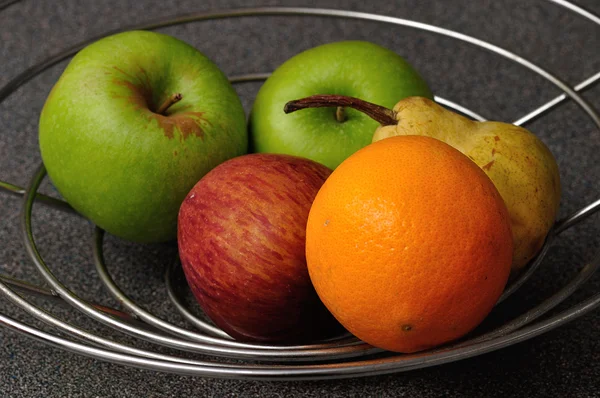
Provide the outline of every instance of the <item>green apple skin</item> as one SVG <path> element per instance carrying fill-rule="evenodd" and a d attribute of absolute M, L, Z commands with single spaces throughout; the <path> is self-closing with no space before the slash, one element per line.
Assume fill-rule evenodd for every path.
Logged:
<path fill-rule="evenodd" d="M 181 202 L 199 179 L 218 164 L 247 152 L 248 142 L 245 114 L 238 96 L 226 77 L 214 63 L 192 46 L 171 36 L 147 31 L 129 31 L 104 38 L 82 49 L 71 61 L 49 94 L 39 119 L 39 143 L 43 161 L 52 182 L 62 196 L 79 212 L 108 232 L 124 239 L 139 242 L 158 242 L 176 238 L 177 216 Z M 180 93 L 183 97 L 161 114 L 155 113 L 163 102 L 175 93 Z"/>
<path fill-rule="evenodd" d="M 395 52 L 373 43 L 362 41 L 341 41 L 318 46 L 298 54 L 288 60 L 275 70 L 260 89 L 255 99 L 249 120 L 250 143 L 252 152 L 273 152 L 305 157 L 321 163 L 332 169 L 357 150 L 371 143 L 373 132 L 379 124 L 366 115 L 351 109 L 344 109 L 346 120 L 341 122 L 336 119 L 336 108 L 309 109 L 290 114 L 283 113 L 284 106 L 288 101 L 318 94 L 333 94 L 357 97 L 390 108 L 403 98 L 413 96 L 433 98 L 432 92 L 425 81 L 409 63 Z"/>

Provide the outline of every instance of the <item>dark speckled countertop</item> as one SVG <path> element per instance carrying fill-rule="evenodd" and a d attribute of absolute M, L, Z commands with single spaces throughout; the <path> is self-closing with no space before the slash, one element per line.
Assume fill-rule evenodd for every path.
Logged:
<path fill-rule="evenodd" d="M 181 397 L 185 396 L 296 397 L 428 397 L 447 396 L 600 397 L 600 311 L 596 310 L 559 328 L 513 346 L 459 362 L 391 375 L 331 381 L 268 382 L 212 379 L 153 372 L 104 362 L 68 353 L 0 326 L 0 397 Z M 300 17 L 245 17 L 240 19 L 193 23 L 159 30 L 190 42 L 214 60 L 228 75 L 270 71 L 294 54 L 318 44 L 344 39 L 363 39 L 382 44 L 402 54 L 422 72 L 437 95 L 455 101 L 490 119 L 513 121 L 561 93 L 553 85 L 523 67 L 481 49 L 429 33 L 370 22 Z M 573 86 L 600 71 L 600 27 L 546 0 L 405 0 L 378 2 L 326 0 L 317 3 L 319 7 L 363 11 L 432 23 L 486 40 L 526 57 Z M 263 5 L 314 6 L 316 1 L 195 1 L 191 0 L 123 1 L 23 0 L 0 11 L 0 88 L 24 69 L 89 37 L 157 18 L 205 10 Z M 570 102 L 527 126 L 546 142 L 558 159 L 564 192 L 560 216 L 565 216 L 600 197 L 600 132 L 582 110 Z M 38 205 L 34 212 L 34 230 L 42 253 L 59 279 L 81 297 L 107 305 L 118 306 L 96 277 L 91 255 L 91 227 L 86 221 Z M 67 63 L 63 61 L 29 82 L 0 105 L 0 180 L 24 186 L 40 162 L 37 140 L 37 119 L 46 96 Z M 597 215 L 563 233 L 534 277 L 495 312 L 496 319 L 507 320 L 543 301 L 567 283 L 585 263 L 591 260 L 600 243 L 600 223 Z M 108 236 L 105 246 L 106 259 L 115 280 L 135 300 L 171 322 L 182 322 L 165 298 L 163 267 L 174 253 L 173 245 L 133 245 Z M 20 200 L 0 192 L 0 273 L 37 283 L 42 283 L 24 251 L 19 232 Z M 45 304 L 52 313 L 76 325 L 125 343 L 134 340 L 96 324 L 72 309 Z M 600 291 L 600 275 L 596 275 L 551 314 L 564 310 Z M 50 331 L 50 327 L 39 324 L 0 296 L 0 313 Z M 247 111 L 261 83 L 237 86 Z M 600 86 L 583 94 L 592 106 L 600 110 Z M 600 15 L 599 0 L 575 0 L 578 4 Z M 134 343 L 150 349 L 150 344 Z M 52 192 L 46 183 L 43 190 Z"/>

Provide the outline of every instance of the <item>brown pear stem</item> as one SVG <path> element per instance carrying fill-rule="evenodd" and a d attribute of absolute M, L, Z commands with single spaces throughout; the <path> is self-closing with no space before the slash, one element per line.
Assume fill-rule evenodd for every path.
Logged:
<path fill-rule="evenodd" d="M 349 107 L 357 110 L 367 115 L 382 125 L 395 125 L 399 122 L 396 117 L 396 112 L 388 108 L 353 97 L 338 95 L 314 95 L 308 97 L 296 100 L 290 101 L 284 106 L 284 113 L 290 113 L 302 109 L 320 107 Z"/>
<path fill-rule="evenodd" d="M 169 107 L 178 102 L 182 99 L 182 94 L 180 93 L 175 93 L 165 100 L 161 106 L 160 106 L 156 112 L 156 113 L 164 115 L 164 113 Z"/>

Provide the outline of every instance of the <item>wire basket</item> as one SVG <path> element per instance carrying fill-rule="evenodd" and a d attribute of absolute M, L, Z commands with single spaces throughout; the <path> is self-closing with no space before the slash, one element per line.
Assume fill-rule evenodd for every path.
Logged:
<path fill-rule="evenodd" d="M 117 285 L 106 267 L 103 250 L 104 232 L 96 227 L 94 231 L 94 260 L 100 281 L 121 305 L 122 309 L 101 306 L 82 299 L 58 279 L 38 249 L 32 229 L 32 211 L 34 203 L 48 205 L 78 216 L 66 202 L 37 192 L 46 174 L 42 164 L 25 188 L 0 180 L 0 192 L 24 197 L 20 225 L 26 252 L 50 289 L 0 274 L 0 293 L 20 310 L 53 327 L 56 332 L 48 332 L 0 313 L 0 325 L 52 345 L 83 355 L 124 365 L 185 375 L 226 378 L 253 379 L 324 379 L 386 374 L 437 365 L 475 356 L 511 345 L 541 334 L 566 323 L 600 306 L 599 293 L 555 315 L 538 320 L 578 289 L 600 267 L 600 252 L 554 295 L 499 327 L 438 348 L 414 354 L 401 354 L 386 352 L 368 345 L 347 334 L 328 340 L 305 345 L 293 346 L 254 344 L 236 342 L 221 330 L 194 314 L 182 298 L 180 276 L 181 268 L 177 260 L 167 265 L 165 272 L 165 283 L 168 300 L 194 330 L 165 321 L 139 305 Z M 517 120 L 514 124 L 523 125 L 540 117 L 568 99 L 574 101 L 600 129 L 600 117 L 578 93 L 595 84 L 600 78 L 599 72 L 572 88 L 541 67 L 509 51 L 474 37 L 436 26 L 404 19 L 366 13 L 331 9 L 264 7 L 207 12 L 167 19 L 120 30 L 141 29 L 151 30 L 185 23 L 251 16 L 313 16 L 367 21 L 405 27 L 440 35 L 485 49 L 529 69 L 558 87 L 563 93 L 551 101 Z M 143 349 L 117 342 L 98 332 L 94 333 L 63 321 L 27 297 L 33 295 L 65 302 L 95 321 L 138 339 L 172 349 L 182 354 L 165 354 L 163 349 Z M 544 260 L 551 244 L 560 238 L 560 234 L 600 209 L 600 199 L 556 222 L 539 254 L 518 277 L 510 282 L 499 301 L 506 299 L 529 279 Z M 0 89 L 0 103 L 29 81 L 54 65 L 70 57 L 86 45 L 99 39 L 95 36 L 26 70 Z M 599 17 L 565 0 L 548 0 L 599 25 Z M 438 103 L 480 121 L 486 120 L 471 110 L 444 98 L 436 97 Z M 233 84 L 265 80 L 270 74 L 263 73 L 230 77 Z"/>

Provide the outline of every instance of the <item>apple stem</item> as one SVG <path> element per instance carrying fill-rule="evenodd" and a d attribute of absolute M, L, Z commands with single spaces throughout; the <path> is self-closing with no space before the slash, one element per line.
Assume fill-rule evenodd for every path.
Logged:
<path fill-rule="evenodd" d="M 338 122 L 343 123 L 346 119 L 346 115 L 344 111 L 344 107 L 340 106 L 339 105 L 336 109 L 335 117 Z"/>
<path fill-rule="evenodd" d="M 182 94 L 180 93 L 175 93 L 165 100 L 161 106 L 160 106 L 156 112 L 156 113 L 164 115 L 164 113 L 169 107 L 178 102 L 182 99 Z"/>
<path fill-rule="evenodd" d="M 340 108 L 349 107 L 357 110 L 367 115 L 382 125 L 395 125 L 399 122 L 396 116 L 396 112 L 388 108 L 353 97 L 338 95 L 314 95 L 308 97 L 296 100 L 290 101 L 284 106 L 284 112 L 289 113 L 308 108 L 323 107 L 337 107 L 336 114 L 336 119 L 339 121 L 338 113 L 344 113 L 340 112 Z"/>

